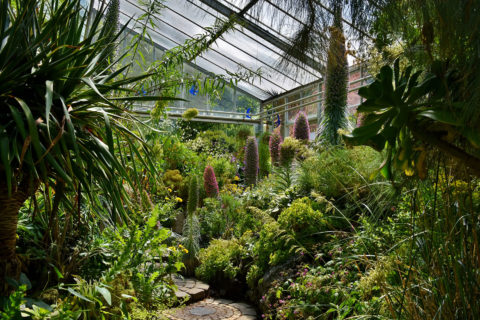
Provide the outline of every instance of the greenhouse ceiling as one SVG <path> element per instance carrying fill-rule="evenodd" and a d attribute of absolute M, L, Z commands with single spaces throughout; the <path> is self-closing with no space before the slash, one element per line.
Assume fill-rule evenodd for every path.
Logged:
<path fill-rule="evenodd" d="M 165 0 L 164 4 L 165 8 L 154 18 L 155 26 L 148 30 L 150 37 L 158 48 L 165 50 L 181 45 L 187 40 L 197 35 L 206 33 L 206 28 L 213 26 L 217 19 L 227 20 L 227 17 L 234 15 L 239 23 L 230 31 L 222 35 L 210 48 L 194 61 L 195 66 L 201 71 L 225 76 L 229 73 L 250 72 L 261 72 L 249 82 L 243 81 L 238 82 L 238 88 L 261 100 L 266 99 L 273 95 L 285 92 L 319 79 L 321 75 L 319 71 L 323 66 L 321 62 L 311 56 L 304 56 L 301 62 L 290 58 L 289 63 L 290 68 L 281 67 L 279 63 L 290 41 L 289 37 L 294 25 L 298 26 L 303 22 L 268 1 L 265 3 L 272 6 L 271 10 L 278 10 L 274 13 L 289 23 L 283 24 L 292 27 L 280 29 L 274 26 L 268 18 L 256 18 L 249 12 L 254 8 L 245 8 L 243 1 L 227 0 Z M 121 15 L 120 20 L 124 23 L 131 19 L 135 19 L 145 14 L 144 7 L 139 5 L 137 0 L 120 0 Z"/>

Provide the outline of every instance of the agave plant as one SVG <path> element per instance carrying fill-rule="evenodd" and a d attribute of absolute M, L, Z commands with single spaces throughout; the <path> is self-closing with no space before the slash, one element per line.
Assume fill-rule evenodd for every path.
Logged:
<path fill-rule="evenodd" d="M 168 98 L 152 96 L 133 97 L 135 82 L 148 78 L 150 73 L 132 77 L 124 76 L 125 66 L 111 74 L 112 64 L 106 67 L 99 62 L 101 57 L 112 56 L 110 44 L 117 39 L 123 30 L 118 31 L 113 37 L 101 27 L 102 12 L 93 15 L 89 29 L 85 28 L 88 13 L 81 6 L 81 0 L 43 0 L 7 0 L 0 3 L 0 106 L 2 113 L 0 126 L 0 296 L 8 291 L 5 278 L 19 276 L 20 264 L 15 252 L 18 211 L 25 201 L 32 196 L 41 184 L 56 187 L 55 198 L 62 199 L 62 190 L 82 191 L 92 199 L 96 197 L 100 188 L 113 205 L 112 218 L 128 219 L 124 207 L 126 200 L 123 182 L 132 184 L 124 167 L 116 157 L 120 142 L 138 149 L 140 139 L 128 129 L 128 124 L 136 119 L 134 113 L 128 110 L 128 105 L 133 101 L 164 100 Z"/>

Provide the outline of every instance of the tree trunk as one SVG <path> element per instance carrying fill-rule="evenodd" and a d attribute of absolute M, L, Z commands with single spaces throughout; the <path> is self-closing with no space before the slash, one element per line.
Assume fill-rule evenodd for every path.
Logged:
<path fill-rule="evenodd" d="M 23 188 L 18 186 L 17 190 L 13 190 L 11 195 L 9 198 L 7 188 L 4 177 L 0 174 L 0 296 L 4 296 L 8 295 L 11 289 L 6 282 L 6 278 L 11 278 L 18 279 L 21 271 L 21 264 L 16 254 L 16 238 L 18 215 L 19 210 L 30 194 L 27 187 Z"/>

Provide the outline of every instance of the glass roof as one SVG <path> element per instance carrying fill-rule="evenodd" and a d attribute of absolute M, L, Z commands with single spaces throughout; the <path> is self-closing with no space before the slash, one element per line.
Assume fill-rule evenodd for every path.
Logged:
<path fill-rule="evenodd" d="M 193 62 L 197 66 L 204 71 L 225 75 L 229 72 L 234 73 L 244 71 L 260 72 L 260 76 L 256 76 L 250 84 L 242 80 L 238 84 L 238 88 L 261 100 L 267 99 L 273 94 L 282 93 L 319 79 L 321 73 L 313 67 L 321 64 L 313 58 L 309 57 L 314 63 L 309 66 L 298 61 L 290 61 L 292 71 L 288 72 L 278 66 L 285 43 L 289 43 L 289 37 L 300 21 L 277 8 L 272 5 L 272 10 L 278 10 L 278 14 L 283 16 L 288 23 L 284 24 L 284 28 L 280 30 L 272 25 L 270 19 L 254 19 L 247 10 L 242 25 L 236 25 L 234 29 L 225 34 L 212 45 L 209 50 L 204 53 Z M 228 0 L 165 0 L 165 8 L 154 18 L 157 27 L 148 29 L 151 38 L 159 48 L 166 50 L 182 44 L 188 39 L 196 35 L 206 33 L 205 28 L 213 26 L 217 18 L 226 20 L 228 11 L 237 13 L 243 8 L 242 1 Z M 139 5 L 137 0 L 120 0 L 121 13 L 120 17 L 121 23 L 125 23 L 132 18 L 137 18 L 145 13 L 144 8 Z"/>

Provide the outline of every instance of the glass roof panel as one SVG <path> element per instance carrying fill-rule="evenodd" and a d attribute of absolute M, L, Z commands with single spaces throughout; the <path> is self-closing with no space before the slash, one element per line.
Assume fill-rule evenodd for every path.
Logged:
<path fill-rule="evenodd" d="M 289 72 L 278 67 L 282 52 L 277 43 L 286 43 L 290 32 L 296 28 L 300 22 L 284 14 L 287 24 L 283 30 L 275 30 L 275 25 L 266 17 L 260 21 L 255 20 L 247 14 L 244 17 L 251 26 L 246 27 L 238 25 L 219 39 L 205 52 L 193 62 L 203 72 L 226 75 L 227 71 L 232 73 L 261 70 L 261 75 L 254 78 L 250 83 L 240 80 L 238 87 L 248 93 L 253 95 L 259 99 L 265 99 L 270 96 L 271 92 L 280 93 L 290 90 L 320 78 L 320 73 L 316 70 L 296 61 L 291 61 L 296 67 L 296 72 Z M 156 24 L 155 28 L 149 27 L 149 35 L 157 47 L 163 50 L 167 50 L 182 44 L 187 40 L 197 35 L 206 33 L 206 28 L 213 26 L 216 18 L 227 19 L 224 15 L 217 11 L 202 0 L 166 0 L 164 4 L 166 7 L 154 20 Z M 124 23 L 130 19 L 139 17 L 145 13 L 144 8 L 140 6 L 136 0 L 121 0 L 121 22 Z M 245 4 L 240 0 L 217 0 L 209 2 L 222 5 L 238 13 Z M 263 36 L 266 32 L 271 38 L 266 40 Z M 255 28 L 261 29 L 259 34 Z M 278 10 L 272 6 L 271 10 Z"/>

